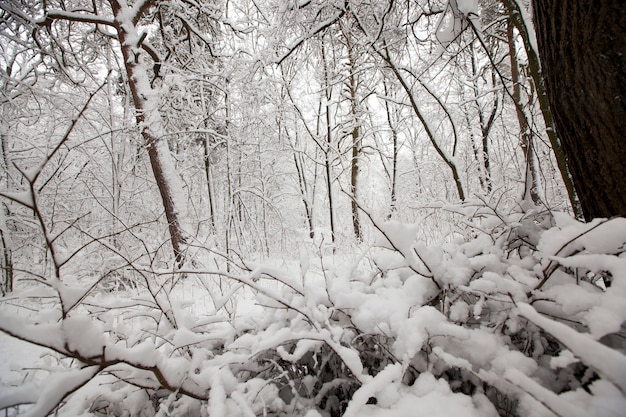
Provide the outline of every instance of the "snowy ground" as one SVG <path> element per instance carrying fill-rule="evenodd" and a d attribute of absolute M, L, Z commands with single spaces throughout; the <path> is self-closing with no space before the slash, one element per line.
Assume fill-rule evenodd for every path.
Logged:
<path fill-rule="evenodd" d="M 584 224 L 557 215 L 556 226 L 540 229 L 537 220 L 518 218 L 476 238 L 431 247 L 414 241 L 415 227 L 394 223 L 381 224 L 377 245 L 365 257 L 358 254 L 303 258 L 290 262 L 249 263 L 232 271 L 188 270 L 174 283 L 168 271 L 153 271 L 147 286 L 118 291 L 96 290 L 63 320 L 42 302 L 14 312 L 15 304 L 5 305 L 0 326 L 10 332 L 67 352 L 68 359 L 4 335 L 0 336 L 0 383 L 26 398 L 21 404 L 37 403 L 43 417 L 73 389 L 48 389 L 70 383 L 85 383 L 60 410 L 59 417 L 92 416 L 96 407 L 104 415 L 120 415 L 117 411 L 133 409 L 131 416 L 200 416 L 223 417 L 273 415 L 314 417 L 336 415 L 340 409 L 344 416 L 495 417 L 499 415 L 622 417 L 626 404 L 626 361 L 621 342 L 613 345 L 597 342 L 607 335 L 621 336 L 621 324 L 626 320 L 626 258 L 624 254 L 626 223 L 624 219 Z M 57 289 L 66 306 L 88 287 L 69 280 Z M 89 362 L 101 355 L 109 365 L 105 373 Z M 557 318 L 584 323 L 583 332 Z M 607 278 L 612 285 L 600 287 L 593 282 Z M 9 404 L 6 393 L 0 392 L 0 399 Z M 173 385 L 161 391 L 163 380 Z M 164 380 L 149 373 L 155 368 Z M 515 415 L 502 409 L 515 406 Z M 76 358 L 88 365 L 78 368 Z M 334 413 L 327 411 L 334 400 Z M 9 406 L 6 415 L 16 415 Z M 178 396 L 178 389 L 190 394 Z"/>
<path fill-rule="evenodd" d="M 5 384 L 14 384 L 19 383 L 24 380 L 24 376 L 22 372 L 17 372 L 23 369 L 32 368 L 33 364 L 39 361 L 40 357 L 48 352 L 47 350 L 19 340 L 0 332 L 0 383 Z M 34 374 L 35 370 L 30 372 Z"/>

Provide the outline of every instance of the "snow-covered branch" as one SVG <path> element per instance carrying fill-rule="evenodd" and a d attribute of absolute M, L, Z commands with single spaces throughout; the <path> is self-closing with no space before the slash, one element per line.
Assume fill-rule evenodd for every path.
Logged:
<path fill-rule="evenodd" d="M 48 10 L 42 19 L 37 20 L 37 23 L 41 25 L 49 25 L 52 21 L 59 20 L 71 21 L 74 22 L 89 23 L 114 27 L 114 20 L 91 13 L 66 11 L 64 10 Z"/>
<path fill-rule="evenodd" d="M 533 308 L 527 304 L 518 304 L 519 313 L 554 336 L 561 342 L 579 358 L 584 362 L 596 370 L 601 376 L 605 377 L 614 384 L 626 395 L 626 356 L 616 350 L 610 348 L 594 340 L 588 335 L 580 333 L 568 326 L 542 316 Z"/>

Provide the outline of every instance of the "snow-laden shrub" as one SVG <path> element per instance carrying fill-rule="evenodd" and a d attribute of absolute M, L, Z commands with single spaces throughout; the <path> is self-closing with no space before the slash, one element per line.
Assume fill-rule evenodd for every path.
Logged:
<path fill-rule="evenodd" d="M 450 242 L 427 246 L 415 240 L 420 226 L 388 222 L 374 225 L 380 234 L 366 257 L 348 269 L 340 257 L 323 257 L 305 267 L 275 267 L 237 262 L 198 261 L 185 270 L 158 270 L 138 262 L 130 264 L 138 287 L 114 292 L 99 290 L 97 277 L 59 276 L 41 277 L 37 285 L 24 285 L 2 300 L 0 331 L 48 349 L 36 376 L 0 389 L 0 407 L 12 415 L 44 416 L 58 409 L 59 415 L 114 416 L 405 416 L 552 416 L 618 416 L 626 407 L 626 362 L 623 324 L 626 319 L 626 218 L 580 223 L 563 214 L 532 211 L 501 213 L 484 204 L 454 208 L 459 234 Z M 235 310 L 235 300 L 253 299 L 255 304 Z M 40 307 L 26 314 L 14 305 Z"/>

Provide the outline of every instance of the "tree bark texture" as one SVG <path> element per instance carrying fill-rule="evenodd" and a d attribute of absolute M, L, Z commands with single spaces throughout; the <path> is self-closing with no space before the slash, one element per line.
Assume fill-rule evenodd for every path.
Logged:
<path fill-rule="evenodd" d="M 538 54 L 538 52 L 535 47 L 534 37 L 535 31 L 531 25 L 530 18 L 524 18 L 523 4 L 516 0 L 501 0 L 509 12 L 509 17 L 519 32 L 524 44 L 528 59 L 528 69 L 537 93 L 537 100 L 544 120 L 546 131 L 560 174 L 568 195 L 574 215 L 578 218 L 583 218 L 582 209 L 574 185 L 570 169 L 567 164 L 566 159 L 559 135 L 554 121 L 554 117 L 550 106 Z"/>
<path fill-rule="evenodd" d="M 620 216 L 626 215 L 626 2 L 622 0 L 533 0 L 534 16 L 540 57 L 549 100 L 564 151 L 585 218 Z"/>

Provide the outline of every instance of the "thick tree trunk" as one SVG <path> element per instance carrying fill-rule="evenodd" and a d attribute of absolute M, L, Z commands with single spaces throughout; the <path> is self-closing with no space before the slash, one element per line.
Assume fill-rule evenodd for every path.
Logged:
<path fill-rule="evenodd" d="M 583 218 L 582 209 L 573 183 L 573 179 L 569 168 L 566 162 L 566 157 L 563 150 L 560 137 L 557 133 L 557 129 L 554 120 L 553 114 L 548 99 L 542 71 L 539 60 L 534 29 L 531 25 L 530 18 L 521 4 L 518 0 L 502 0 L 503 4 L 507 7 L 510 19 L 518 30 L 522 38 L 527 53 L 529 73 L 533 81 L 534 86 L 537 92 L 537 98 L 544 121 L 546 129 L 546 134 L 549 140 L 565 187 L 574 213 L 577 218 Z"/>
<path fill-rule="evenodd" d="M 586 219 L 626 214 L 626 2 L 622 0 L 533 0 L 539 53 L 549 101 L 578 196 Z"/>

